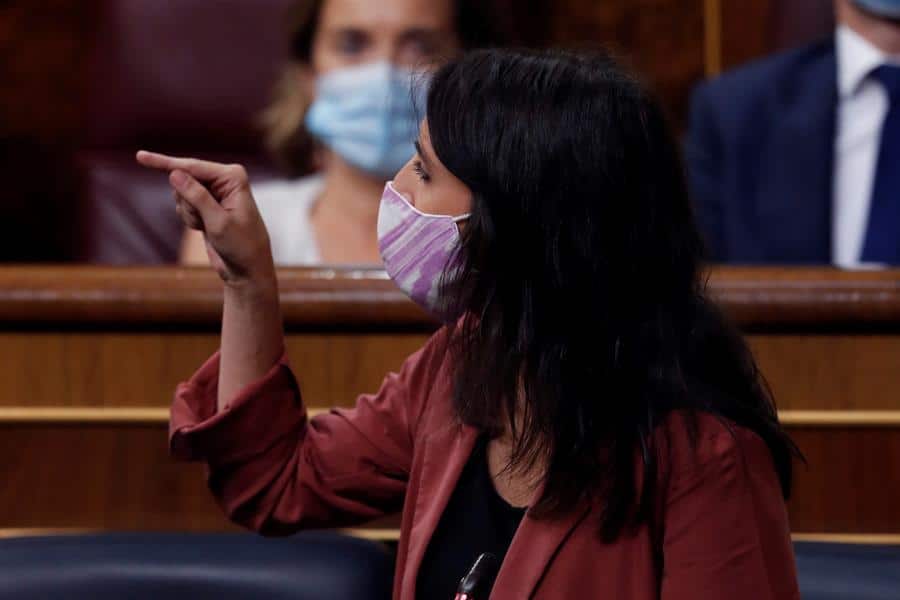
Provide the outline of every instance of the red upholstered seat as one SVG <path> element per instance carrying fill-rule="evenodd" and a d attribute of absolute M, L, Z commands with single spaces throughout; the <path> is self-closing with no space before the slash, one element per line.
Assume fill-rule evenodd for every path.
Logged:
<path fill-rule="evenodd" d="M 105 0 L 90 75 L 86 145 L 79 159 L 86 181 L 81 258 L 91 262 L 122 264 L 171 262 L 176 259 L 181 230 L 164 176 L 145 172 L 133 163 L 133 154 L 139 147 L 246 163 L 254 176 L 272 172 L 263 150 L 256 117 L 271 98 L 271 90 L 287 52 L 286 11 L 292 0 Z"/>

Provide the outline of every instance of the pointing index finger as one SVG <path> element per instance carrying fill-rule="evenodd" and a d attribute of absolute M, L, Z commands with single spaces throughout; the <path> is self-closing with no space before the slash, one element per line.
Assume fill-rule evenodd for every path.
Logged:
<path fill-rule="evenodd" d="M 210 181 L 225 175 L 227 167 L 222 164 L 190 158 L 173 157 L 158 153 L 141 150 L 136 155 L 137 162 L 146 167 L 167 171 L 182 170 L 190 174 L 197 179 L 203 181 Z"/>
<path fill-rule="evenodd" d="M 136 157 L 137 162 L 142 165 L 148 167 L 163 170 L 173 170 L 177 167 L 173 164 L 180 159 L 157 153 L 141 150 L 137 152 Z"/>

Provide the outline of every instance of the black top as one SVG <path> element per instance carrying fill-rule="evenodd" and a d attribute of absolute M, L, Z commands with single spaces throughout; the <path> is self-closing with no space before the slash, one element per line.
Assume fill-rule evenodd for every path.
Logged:
<path fill-rule="evenodd" d="M 489 471 L 486 452 L 487 440 L 483 435 L 476 444 L 443 513 L 427 549 L 417 577 L 417 598 L 432 600 L 452 600 L 462 577 L 469 571 L 478 556 L 483 553 L 493 553 L 501 563 L 525 512 L 525 508 L 515 508 L 508 504 L 496 491 Z"/>

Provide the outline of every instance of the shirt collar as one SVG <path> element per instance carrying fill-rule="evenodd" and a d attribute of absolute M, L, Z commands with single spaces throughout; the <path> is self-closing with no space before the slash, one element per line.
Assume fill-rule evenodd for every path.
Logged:
<path fill-rule="evenodd" d="M 885 53 L 846 25 L 840 25 L 836 31 L 836 45 L 838 77 L 838 90 L 841 98 L 847 98 L 855 94 L 859 89 L 863 82 L 872 72 L 877 67 L 887 63 L 900 65 L 900 55 L 893 55 Z"/>
<path fill-rule="evenodd" d="M 841 25 L 837 28 L 836 39 L 838 90 L 841 97 L 846 98 L 855 94 L 864 80 L 874 69 L 888 61 L 888 56 L 852 29 L 845 25 Z"/>

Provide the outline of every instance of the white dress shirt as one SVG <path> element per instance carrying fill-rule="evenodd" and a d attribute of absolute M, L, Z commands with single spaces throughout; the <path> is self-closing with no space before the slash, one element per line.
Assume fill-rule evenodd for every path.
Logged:
<path fill-rule="evenodd" d="M 834 156 L 832 230 L 832 258 L 835 265 L 851 268 L 863 266 L 860 261 L 867 229 L 882 127 L 889 108 L 888 95 L 882 84 L 869 76 L 875 68 L 886 63 L 900 63 L 900 58 L 887 55 L 850 28 L 842 25 L 837 28 L 836 37 L 838 104 Z"/>

